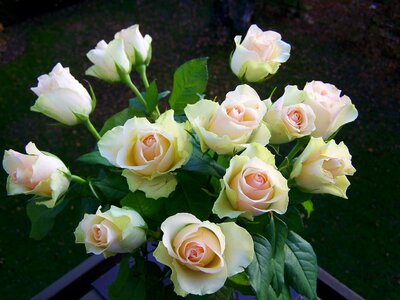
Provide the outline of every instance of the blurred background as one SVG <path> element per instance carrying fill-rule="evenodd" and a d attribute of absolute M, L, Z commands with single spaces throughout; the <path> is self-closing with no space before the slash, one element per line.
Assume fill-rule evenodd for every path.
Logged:
<path fill-rule="evenodd" d="M 159 90 L 171 89 L 173 73 L 179 65 L 192 58 L 209 56 L 209 80 L 207 98 L 212 99 L 217 96 L 220 100 L 239 83 L 229 69 L 229 56 L 234 47 L 233 36 L 245 33 L 249 25 L 255 23 L 264 30 L 271 29 L 280 32 L 284 40 L 292 45 L 291 57 L 271 80 L 256 87 L 261 97 L 266 98 L 274 87 L 278 88 L 274 96 L 282 95 L 284 87 L 291 83 L 302 88 L 307 81 L 318 80 L 334 84 L 352 99 L 359 111 L 358 120 L 344 127 L 335 139 L 345 141 L 353 156 L 353 164 L 357 169 L 348 192 L 348 200 L 326 196 L 314 198 L 314 210 L 302 234 L 313 246 L 317 254 L 319 265 L 352 289 L 367 299 L 398 299 L 400 294 L 400 186 L 399 182 L 400 114 L 400 5 L 399 1 L 311 0 L 255 0 L 251 1 L 201 0 L 134 1 L 80 0 L 35 1 L 35 8 L 29 0 L 1 0 L 0 5 L 0 149 L 13 149 L 21 152 L 29 141 L 35 142 L 38 148 L 59 155 L 75 174 L 89 175 L 94 171 L 81 167 L 76 158 L 94 147 L 95 142 L 85 128 L 80 126 L 70 128 L 51 126 L 52 120 L 28 110 L 36 98 L 29 88 L 37 85 L 37 76 L 49 72 L 58 61 L 69 68 L 77 80 L 89 80 L 97 94 L 98 105 L 92 116 L 93 124 L 99 129 L 108 117 L 125 107 L 132 93 L 122 85 L 109 85 L 96 79 L 85 77 L 83 72 L 91 65 L 84 55 L 100 40 L 111 40 L 115 32 L 134 24 L 139 23 L 141 32 L 152 36 L 153 58 L 148 69 L 149 80 L 157 79 Z M 27 197 L 7 197 L 5 188 L 6 174 L 3 170 L 0 175 L 0 299 L 26 299 L 33 296 L 87 257 L 83 246 L 74 244 L 73 232 L 81 217 L 74 202 L 59 216 L 52 232 L 40 242 L 29 239 L 30 224 L 25 212 Z"/>

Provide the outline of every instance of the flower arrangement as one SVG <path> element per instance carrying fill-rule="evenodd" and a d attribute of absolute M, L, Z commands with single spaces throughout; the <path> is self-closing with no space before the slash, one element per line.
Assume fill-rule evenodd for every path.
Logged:
<path fill-rule="evenodd" d="M 124 252 L 117 281 L 108 290 L 111 299 L 139 299 L 150 293 L 162 297 L 215 294 L 216 299 L 230 299 L 234 290 L 246 295 L 256 295 L 258 299 L 290 299 L 290 287 L 310 299 L 316 299 L 317 260 L 311 246 L 296 233 L 302 226 L 302 219 L 312 211 L 312 194 L 330 194 L 345 198 L 350 183 L 346 177 L 355 173 L 348 149 L 343 142 L 337 143 L 333 138 L 342 126 L 356 119 L 358 112 L 349 98 L 333 85 L 317 81 L 308 82 L 303 89 L 288 85 L 282 96 L 272 102 L 273 91 L 264 101 L 250 83 L 263 83 L 277 72 L 281 64 L 287 61 L 290 55 L 290 45 L 283 41 L 279 32 L 265 31 L 252 24 L 244 38 L 237 36 L 230 63 L 232 71 L 243 83 L 227 93 L 222 103 L 204 98 L 208 78 L 206 58 L 194 59 L 183 64 L 175 71 L 172 91 L 158 92 L 156 81 L 148 82 L 146 71 L 151 59 L 151 37 L 140 33 L 138 24 L 116 33 L 112 42 L 101 41 L 86 55 L 93 64 L 85 74 L 109 82 L 126 84 L 134 94 L 127 108 L 110 117 L 98 132 L 89 120 L 96 105 L 95 93 L 89 85 L 89 91 L 71 75 L 69 70 L 58 63 L 49 74 L 39 76 L 38 85 L 31 90 L 39 97 L 31 108 L 67 126 L 84 124 L 97 141 L 95 151 L 79 156 L 79 162 L 98 166 L 99 172 L 94 178 L 84 178 L 72 173 L 58 157 L 40 150 L 30 141 L 26 147 L 26 155 L 10 149 L 4 152 L 3 167 L 8 174 L 7 191 L 9 195 L 24 194 L 34 195 L 27 205 L 27 212 L 32 224 L 31 238 L 42 239 L 51 229 L 54 219 L 70 201 L 88 201 L 87 210 L 75 231 L 76 244 L 84 244 L 87 252 L 107 257 Z M 138 72 L 145 90 L 140 91 L 131 79 L 130 72 Z M 290 143 L 291 149 L 287 154 L 281 153 L 280 144 Z"/>

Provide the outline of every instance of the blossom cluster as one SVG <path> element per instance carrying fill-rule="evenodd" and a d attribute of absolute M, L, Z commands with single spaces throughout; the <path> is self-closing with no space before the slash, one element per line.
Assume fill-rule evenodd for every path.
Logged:
<path fill-rule="evenodd" d="M 357 119 L 358 112 L 349 98 L 333 85 L 316 80 L 308 82 L 301 89 L 289 84 L 277 100 L 262 97 L 250 84 L 263 83 L 277 72 L 281 64 L 289 59 L 291 46 L 283 41 L 279 32 L 263 31 L 256 25 L 251 26 L 243 40 L 241 36 L 234 37 L 236 48 L 231 57 L 230 65 L 233 72 L 243 83 L 228 92 L 221 103 L 201 97 L 194 101 L 187 100 L 182 110 L 170 99 L 170 108 L 161 113 L 157 103 L 163 95 L 159 94 L 154 82 L 149 84 L 146 71 L 151 59 L 151 37 L 140 33 L 138 24 L 114 34 L 115 38 L 108 43 L 102 40 L 86 55 L 93 64 L 85 73 L 108 82 L 120 82 L 131 88 L 136 97 L 131 116 L 122 120 L 113 115 L 114 126 L 99 134 L 88 118 L 95 108 L 96 96 L 71 75 L 70 70 L 58 63 L 49 74 L 40 76 L 37 87 L 31 89 L 38 97 L 31 110 L 45 115 L 67 126 L 84 124 L 97 140 L 95 161 L 125 180 L 132 202 L 121 200 L 120 205 L 99 197 L 95 182 L 72 174 L 63 162 L 52 154 L 38 150 L 33 142 L 27 143 L 25 155 L 10 149 L 4 152 L 3 167 L 8 174 L 7 191 L 9 195 L 24 194 L 36 195 L 35 204 L 52 210 L 67 197 L 72 184 L 85 184 L 98 200 L 104 200 L 95 212 L 85 214 L 75 231 L 76 243 L 84 244 L 88 253 L 102 254 L 106 257 L 121 253 L 134 253 L 152 239 L 159 242 L 153 254 L 157 261 L 170 269 L 175 293 L 181 296 L 212 294 L 222 288 L 230 277 L 243 272 L 249 277 L 252 288 L 258 293 L 260 287 L 252 281 L 252 269 L 257 253 L 251 224 L 258 224 L 263 216 L 285 215 L 291 203 L 291 189 L 307 194 L 330 194 L 344 198 L 350 183 L 346 177 L 355 173 L 348 147 L 342 142 L 338 143 L 332 138 L 342 126 Z M 152 212 L 163 200 L 166 205 L 180 193 L 188 193 L 180 185 L 179 175 L 183 170 L 194 183 L 208 171 L 208 180 L 203 189 L 213 202 L 204 221 L 197 217 L 196 212 L 185 209 L 173 213 L 161 212 L 161 220 L 157 223 L 145 212 L 138 209 L 143 198 Z M 289 154 L 282 160 L 277 149 L 279 144 L 296 143 Z M 137 71 L 143 81 L 145 93 L 141 93 L 131 79 L 130 74 Z M 189 190 L 188 201 L 197 196 Z M 176 85 L 181 89 L 184 82 Z"/>

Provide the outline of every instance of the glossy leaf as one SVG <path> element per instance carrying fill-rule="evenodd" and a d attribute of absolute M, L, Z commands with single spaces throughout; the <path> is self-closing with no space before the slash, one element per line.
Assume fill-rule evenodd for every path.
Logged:
<path fill-rule="evenodd" d="M 136 116 L 141 117 L 146 116 L 143 112 L 135 110 L 133 107 L 129 107 L 117 113 L 112 116 L 105 122 L 103 127 L 102 128 L 99 133 L 101 136 L 103 135 L 109 130 L 117 126 L 121 126 L 122 125 L 128 120 Z"/>
<path fill-rule="evenodd" d="M 84 154 L 77 159 L 80 163 L 81 162 L 88 164 L 99 165 L 108 166 L 112 166 L 106 158 L 102 157 L 99 151 L 95 151 L 88 153 Z"/>
<path fill-rule="evenodd" d="M 196 102 L 201 99 L 201 95 L 205 92 L 207 84 L 208 79 L 207 60 L 209 58 L 197 58 L 189 61 L 180 66 L 174 73 L 173 86 L 172 93 L 169 99 L 170 107 L 176 111 L 176 113 L 182 113 L 187 104 L 192 104 Z"/>
<path fill-rule="evenodd" d="M 158 93 L 157 86 L 155 81 L 153 81 L 146 90 L 145 97 L 144 97 L 146 101 L 148 109 L 148 112 L 151 113 L 155 108 L 158 102 Z"/>
<path fill-rule="evenodd" d="M 290 231 L 288 234 L 285 247 L 285 281 L 298 292 L 311 300 L 317 299 L 316 289 L 317 275 L 317 259 L 311 245 L 294 232 Z"/>
<path fill-rule="evenodd" d="M 253 287 L 257 294 L 257 300 L 268 300 L 268 290 L 273 277 L 272 260 L 273 249 L 271 244 L 266 238 L 262 236 L 257 234 L 252 236 L 253 238 L 255 255 L 253 260 L 251 264 L 247 267 L 246 272 L 248 274 L 251 286 Z"/>
<path fill-rule="evenodd" d="M 58 200 L 56 204 L 53 208 L 49 208 L 46 206 L 38 203 L 46 199 L 39 197 L 33 197 L 27 205 L 26 210 L 28 216 L 31 222 L 30 238 L 32 238 L 36 240 L 40 240 L 48 234 L 52 228 L 54 224 L 56 216 L 66 207 L 68 201 L 65 197 Z"/>

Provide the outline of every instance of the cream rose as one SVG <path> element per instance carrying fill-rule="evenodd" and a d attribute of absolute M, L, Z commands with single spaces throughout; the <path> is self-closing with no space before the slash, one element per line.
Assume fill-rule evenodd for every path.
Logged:
<path fill-rule="evenodd" d="M 220 154 L 230 154 L 242 150 L 251 142 L 257 142 L 263 145 L 267 144 L 269 140 L 270 134 L 262 119 L 266 111 L 266 107 L 254 89 L 247 85 L 238 85 L 235 90 L 227 93 L 226 98 L 220 105 L 210 100 L 201 100 L 192 105 L 187 105 L 185 109 L 185 113 L 191 125 L 199 137 L 202 151 L 205 152 L 209 148 Z"/>
<path fill-rule="evenodd" d="M 280 144 L 289 142 L 294 139 L 309 135 L 315 130 L 315 115 L 311 107 L 304 103 L 307 97 L 307 93 L 298 89 L 297 86 L 287 86 L 283 95 L 277 101 L 270 105 L 264 119 L 271 133 L 270 143 L 275 144 Z"/>
<path fill-rule="evenodd" d="M 102 254 L 107 258 L 118 253 L 128 253 L 141 246 L 146 240 L 146 233 L 147 225 L 141 216 L 135 211 L 126 207 L 120 208 L 112 205 L 109 210 L 103 213 L 100 206 L 95 214 L 85 214 L 83 219 L 79 224 L 74 233 L 75 235 L 76 243 L 81 243 L 85 244 L 87 253 Z"/>
<path fill-rule="evenodd" d="M 90 50 L 87 54 L 87 56 L 94 65 L 87 69 L 85 73 L 87 75 L 93 76 L 106 81 L 113 82 L 121 82 L 121 77 L 119 72 L 123 72 L 125 74 L 129 74 L 131 71 L 131 64 L 124 49 L 124 41 L 121 39 L 114 39 L 108 44 L 103 40 L 98 43 L 95 49 Z"/>
<path fill-rule="evenodd" d="M 124 29 L 119 32 L 115 34 L 115 39 L 122 39 L 124 42 L 124 46 L 125 52 L 130 61 L 133 66 L 135 66 L 143 64 L 148 65 L 150 61 L 151 57 L 151 43 L 152 39 L 148 34 L 143 37 L 139 30 L 139 25 L 136 24 L 128 28 Z"/>
<path fill-rule="evenodd" d="M 93 109 L 92 100 L 88 92 L 70 73 L 69 68 L 64 68 L 59 62 L 49 74 L 41 75 L 38 79 L 38 86 L 30 89 L 39 97 L 31 108 L 32 111 L 39 112 L 64 124 L 72 126 L 81 122 L 82 117 L 87 118 Z"/>
<path fill-rule="evenodd" d="M 279 33 L 272 31 L 267 31 L 263 32 L 257 25 L 251 25 L 242 43 L 241 42 L 242 36 L 236 36 L 234 39 L 236 46 L 236 48 L 232 56 L 230 65 L 234 74 L 242 80 L 245 80 L 249 82 L 257 82 L 265 80 L 270 76 L 276 73 L 279 68 L 280 64 L 286 62 L 290 55 L 290 45 L 282 41 Z"/>
<path fill-rule="evenodd" d="M 175 188 L 177 184 L 177 180 L 171 172 L 180 167 L 188 161 L 190 157 L 192 148 L 188 134 L 185 129 L 185 125 L 177 123 L 174 119 L 174 114 L 173 110 L 168 110 L 159 117 L 155 123 L 151 123 L 145 118 L 139 118 L 135 117 L 129 120 L 122 126 L 118 126 L 107 132 L 104 135 L 98 143 L 100 154 L 108 160 L 111 164 L 124 169 L 123 174 L 127 179 L 130 190 L 133 191 L 140 190 L 145 192 L 147 197 L 157 199 L 161 197 L 167 197 Z"/>
<path fill-rule="evenodd" d="M 289 199 L 288 194 L 289 189 L 286 180 L 281 173 L 276 169 L 274 157 L 269 150 L 257 143 L 253 143 L 241 154 L 232 158 L 226 173 L 221 181 L 221 191 L 218 198 L 215 203 L 212 211 L 221 218 L 226 217 L 235 218 L 241 215 L 251 220 L 256 216 L 263 214 L 269 211 L 274 211 L 280 214 L 284 214 L 287 209 Z"/>
<path fill-rule="evenodd" d="M 334 85 L 321 82 L 322 81 L 313 81 L 305 84 L 304 91 L 308 92 L 308 97 L 304 103 L 310 106 L 313 110 L 316 116 L 315 124 L 316 129 L 311 135 L 315 137 L 322 137 L 327 139 L 334 133 L 344 124 L 354 121 L 358 117 L 358 112 L 348 96 L 340 96 L 341 90 L 337 89 Z"/>
<path fill-rule="evenodd" d="M 231 222 L 219 224 L 210 223 L 209 221 L 201 221 L 192 215 L 187 213 L 179 213 L 168 218 L 162 223 L 161 228 L 164 234 L 162 239 L 154 253 L 154 257 L 160 262 L 170 267 L 172 271 L 171 278 L 174 284 L 175 292 L 181 296 L 185 296 L 189 293 L 199 295 L 211 294 L 220 289 L 224 284 L 227 278 L 243 271 L 250 264 L 253 259 L 254 254 L 253 243 L 251 236 L 246 230 Z"/>
<path fill-rule="evenodd" d="M 291 173 L 290 178 L 295 180 L 296 184 L 300 187 L 311 193 L 327 193 L 347 199 L 346 191 L 350 183 L 345 175 L 353 175 L 356 171 L 351 162 L 351 156 L 346 146 L 342 141 L 337 145 L 333 139 L 326 144 L 322 138 L 315 138 L 311 137 L 311 139 L 301 155 L 296 159 Z"/>
<path fill-rule="evenodd" d="M 6 150 L 3 159 L 3 168 L 8 173 L 7 186 L 6 186 L 8 195 L 25 194 L 32 194 L 48 198 L 49 200 L 36 203 L 45 205 L 50 208 L 54 207 L 56 202 L 67 190 L 69 186 L 69 179 L 67 178 L 69 171 L 62 161 L 54 155 L 44 152 L 38 150 L 34 143 L 30 142 L 25 147 L 27 155 L 11 150 Z"/>

